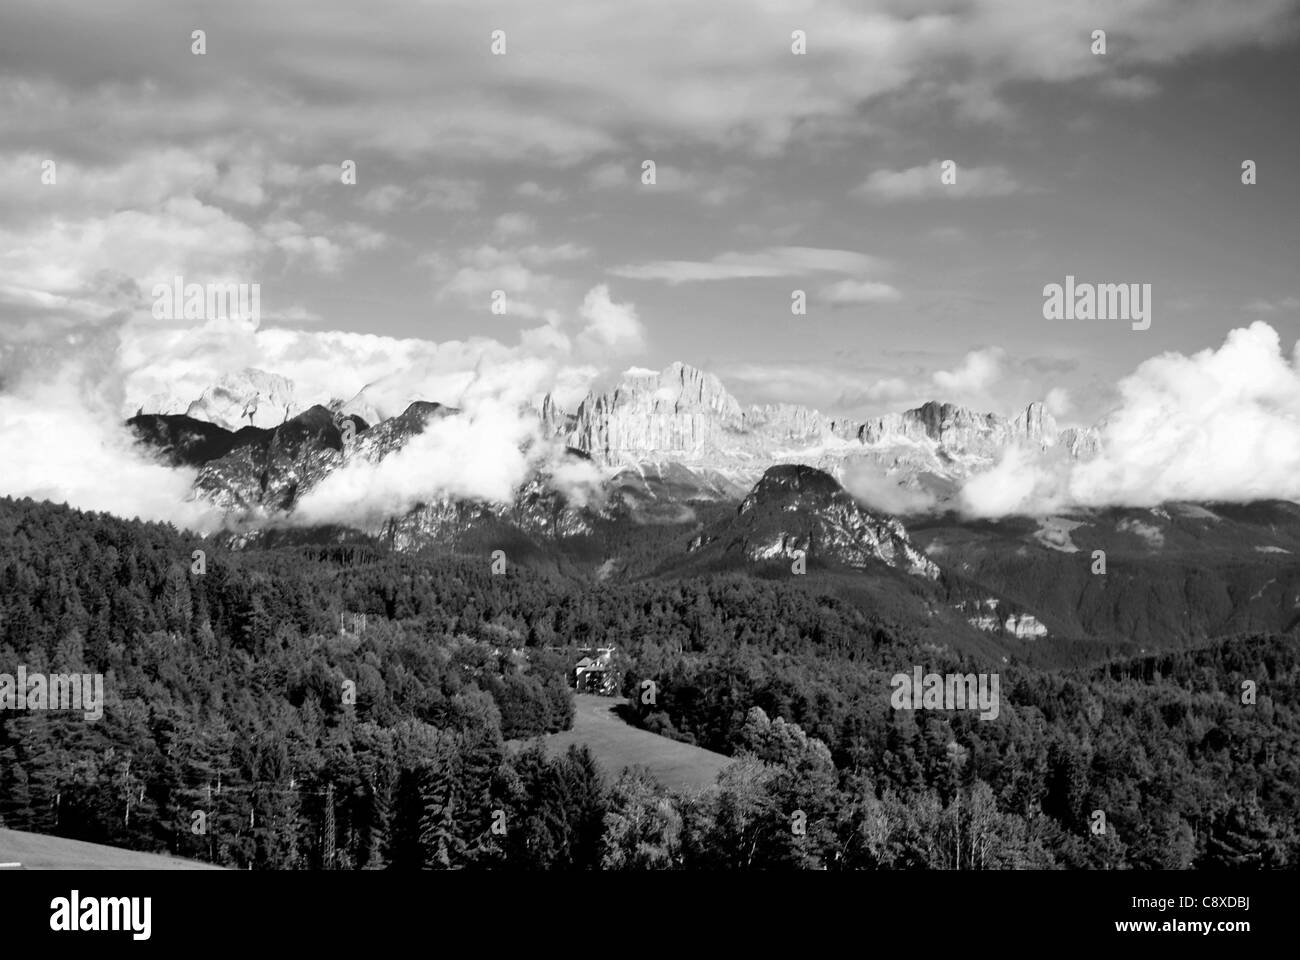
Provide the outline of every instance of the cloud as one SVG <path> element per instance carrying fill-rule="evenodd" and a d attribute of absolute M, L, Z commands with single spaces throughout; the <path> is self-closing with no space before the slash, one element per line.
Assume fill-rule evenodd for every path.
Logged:
<path fill-rule="evenodd" d="M 483 189 L 483 182 L 466 178 L 424 176 L 416 178 L 409 186 L 387 183 L 361 192 L 356 202 L 362 209 L 373 214 L 386 215 L 408 208 L 415 210 L 434 209 L 446 212 L 463 212 L 477 209 Z M 327 168 L 330 184 L 338 177 L 334 168 Z"/>
<path fill-rule="evenodd" d="M 1294 4 L 1282 0 L 1225 6 L 1218 0 L 1130 0 L 1112 20 L 1110 53 L 1092 57 L 1086 40 L 1100 18 L 1095 4 L 1044 7 L 1032 0 L 912 4 L 814 0 L 796 6 L 717 0 L 708 6 L 677 0 L 612 13 L 602 0 L 573 0 L 560 16 L 530 0 L 507 0 L 493 6 L 492 20 L 508 30 L 508 54 L 491 57 L 483 17 L 447 15 L 433 23 L 423 4 L 400 4 L 377 10 L 293 0 L 274 5 L 232 0 L 210 28 L 220 39 L 203 62 L 189 56 L 140 58 L 140 49 L 170 50 L 195 26 L 185 5 L 139 13 L 135 3 L 87 5 L 71 0 L 13 0 L 6 4 L 0 52 L 11 87 L 4 99 L 19 107 L 13 143 L 58 139 L 102 124 L 124 143 L 191 134 L 197 127 L 223 137 L 242 131 L 258 142 L 311 143 L 320 156 L 335 156 L 345 145 L 364 144 L 369 154 L 391 158 L 576 164 L 640 142 L 705 145 L 773 156 L 811 131 L 834 141 L 860 128 L 862 105 L 916 91 L 929 103 L 950 105 L 969 121 L 1006 123 L 1006 88 L 1027 83 L 1060 84 L 1123 70 L 1127 76 L 1201 53 L 1279 44 L 1288 34 Z M 68 46 L 67 35 L 44 29 L 50 18 L 77 23 L 95 42 L 94 57 Z M 790 56 L 789 37 L 794 21 L 809 37 L 809 55 Z M 50 68 L 76 56 L 76 62 L 54 74 Z"/>
<path fill-rule="evenodd" d="M 1276 330 L 1260 320 L 1247 327 L 1232 330 L 1221 347 L 1187 356 L 1170 352 L 1147 360 L 1119 383 L 1120 404 L 1100 425 L 1100 454 L 1089 461 L 1071 462 L 1058 457 L 1032 461 L 1021 451 L 1012 451 L 992 470 L 967 482 L 961 493 L 962 508 L 975 515 L 1054 512 L 1073 506 L 1152 506 L 1171 500 L 1238 502 L 1270 498 L 1300 500 L 1300 344 L 1287 357 Z"/>
<path fill-rule="evenodd" d="M 334 331 L 263 328 L 252 320 L 216 320 L 201 325 L 157 323 L 137 304 L 137 317 L 128 311 L 21 342 L 0 340 L 0 447 L 10 452 L 0 476 L 0 495 L 28 496 L 208 531 L 224 523 L 219 510 L 193 496 L 194 470 L 165 467 L 137 445 L 122 421 L 152 396 L 183 407 L 224 374 L 255 366 L 290 379 L 296 408 L 351 398 L 375 420 L 398 414 L 414 399 L 436 400 L 463 409 L 464 416 L 438 422 L 395 460 L 338 471 L 309 495 L 294 522 L 323 522 L 375 517 L 442 495 L 506 501 L 532 470 L 554 465 L 556 486 L 582 503 L 592 498 L 600 471 L 561 462 L 561 449 L 540 434 L 539 420 L 527 410 L 552 390 L 561 405 L 571 405 L 588 391 L 599 370 L 572 362 L 568 339 L 548 326 L 522 332 L 514 347 L 489 338 L 439 343 Z M 632 305 L 612 303 L 603 287 L 595 289 L 583 306 L 584 334 L 608 349 L 622 349 L 641 335 Z"/>
<path fill-rule="evenodd" d="M 968 396 L 986 391 L 1001 378 L 1005 351 L 996 346 L 969 352 L 958 367 L 950 371 L 944 370 L 936 371 L 932 377 L 933 385 L 946 396 Z"/>
<path fill-rule="evenodd" d="M 313 325 L 319 325 L 325 322 L 322 316 L 298 304 L 294 304 L 281 309 L 262 309 L 262 322 L 267 323 L 287 323 Z"/>
<path fill-rule="evenodd" d="M 1062 373 L 1075 369 L 1075 360 L 1040 356 L 1016 357 L 997 346 L 969 350 L 955 362 L 936 367 L 936 359 L 928 353 L 918 354 L 918 362 L 904 364 L 901 359 L 890 366 L 876 365 L 844 377 L 844 371 L 822 373 L 824 388 L 837 388 L 830 407 L 869 416 L 911 408 L 932 400 L 956 404 L 979 413 L 992 413 L 1009 417 L 1019 414 L 1031 402 L 1042 401 L 1053 416 L 1065 416 L 1074 408 L 1068 391 L 1056 385 Z"/>
<path fill-rule="evenodd" d="M 1058 466 L 1054 471 L 1028 451 L 1013 446 L 993 468 L 968 479 L 959 492 L 959 503 L 964 513 L 977 517 L 995 517 L 1016 514 L 1043 515 L 1068 508 L 1068 501 L 1061 488 L 1061 479 L 1068 469 Z"/>
<path fill-rule="evenodd" d="M 88 279 L 105 272 L 129 279 L 146 288 L 157 282 L 171 282 L 175 276 L 201 276 L 208 282 L 246 279 L 259 255 L 278 241 L 272 234 L 263 236 L 217 207 L 208 206 L 192 196 L 176 196 L 151 209 L 124 209 L 98 217 L 54 218 L 21 232 L 0 226 L 0 248 L 7 252 L 0 260 L 0 285 L 75 298 L 84 289 Z"/>
<path fill-rule="evenodd" d="M 510 502 L 523 484 L 539 473 L 575 507 L 598 503 L 604 492 L 605 473 L 595 463 L 565 455 L 563 445 L 542 433 L 540 420 L 522 405 L 520 383 L 536 385 L 549 371 L 527 358 L 479 369 L 460 394 L 458 414 L 429 420 L 422 432 L 410 438 L 403 447 L 378 460 L 355 456 L 304 495 L 293 512 L 292 523 L 307 525 L 341 523 L 372 529 L 388 518 L 443 498 L 464 499 L 500 503 Z"/>
<path fill-rule="evenodd" d="M 1160 549 L 1164 544 L 1165 540 L 1164 533 L 1156 526 L 1144 523 L 1134 518 L 1126 518 L 1117 524 L 1116 529 L 1121 532 L 1129 532 L 1143 539 L 1153 549 Z"/>
<path fill-rule="evenodd" d="M 630 279 L 661 280 L 673 285 L 687 282 L 803 276 L 818 272 L 860 273 L 887 269 L 886 261 L 859 253 L 843 250 L 787 246 L 767 248 L 747 253 L 729 252 L 721 254 L 708 261 L 654 261 L 637 265 L 623 265 L 609 269 L 610 274 Z"/>
<path fill-rule="evenodd" d="M 821 299 L 834 305 L 850 305 L 887 302 L 895 302 L 901 299 L 901 292 L 889 284 L 871 281 L 843 280 L 823 288 L 820 294 Z"/>
<path fill-rule="evenodd" d="M 1100 83 L 1100 89 L 1104 94 L 1118 99 L 1139 101 L 1149 99 L 1156 96 L 1160 93 L 1160 86 L 1148 77 L 1136 75 L 1128 77 L 1111 76 L 1103 78 Z"/>
<path fill-rule="evenodd" d="M 852 191 L 853 195 L 883 202 L 892 202 L 910 199 L 940 197 L 970 198 L 1007 196 L 1019 192 L 1023 189 L 1017 180 L 1001 166 L 964 166 L 958 161 L 953 183 L 945 184 L 941 179 L 941 161 L 935 159 L 928 164 L 897 171 L 875 170 L 866 180 Z"/>
<path fill-rule="evenodd" d="M 586 324 L 578 337 L 578 344 L 591 353 L 611 352 L 626 353 L 641 349 L 644 345 L 644 329 L 632 304 L 612 302 L 607 284 L 602 284 L 591 289 L 585 297 L 579 312 Z"/>
<path fill-rule="evenodd" d="M 1073 404 L 1067 389 L 1060 387 L 1053 387 L 1046 394 L 1043 401 L 1047 412 L 1058 418 L 1064 416 L 1069 413 Z"/>
<path fill-rule="evenodd" d="M 371 189 L 360 195 L 357 204 L 368 212 L 379 214 L 389 214 L 404 204 L 409 195 L 408 191 L 403 187 L 392 184 L 387 184 Z"/>
<path fill-rule="evenodd" d="M 567 284 L 560 278 L 537 268 L 548 265 L 581 259 L 589 254 L 588 249 L 572 243 L 544 246 L 535 244 L 513 249 L 486 243 L 460 250 L 454 260 L 437 254 L 430 255 L 422 261 L 433 267 L 439 299 L 456 298 L 478 311 L 489 311 L 495 290 L 504 291 L 506 298 L 506 315 L 531 319 L 544 319 L 553 324 L 558 322 Z M 528 224 L 506 219 L 509 228 L 518 230 Z"/>
<path fill-rule="evenodd" d="M 631 174 L 626 164 L 611 162 L 607 162 L 596 167 L 589 171 L 587 177 L 587 184 L 594 189 L 615 189 L 626 186 L 634 182 Z"/>
<path fill-rule="evenodd" d="M 937 498 L 925 491 L 902 486 L 877 465 L 865 460 L 852 462 L 845 470 L 840 482 L 854 499 L 870 509 L 892 515 L 913 515 L 931 512 L 937 504 Z"/>
<path fill-rule="evenodd" d="M 532 464 L 525 449 L 537 428 L 512 405 L 491 398 L 473 402 L 462 414 L 433 420 L 403 447 L 376 462 L 356 458 L 335 470 L 301 499 L 294 512 L 294 521 L 302 524 L 345 523 L 368 526 L 390 516 L 404 514 L 416 505 L 444 497 L 479 499 L 507 503 L 529 474 Z"/>
<path fill-rule="evenodd" d="M 517 195 L 547 203 L 557 203 L 565 199 L 567 195 L 564 190 L 557 188 L 546 188 L 534 181 L 527 181 L 518 185 L 515 191 Z"/>
<path fill-rule="evenodd" d="M 1300 498 L 1300 360 L 1294 350 L 1290 360 L 1282 353 L 1277 331 L 1260 321 L 1232 331 L 1218 350 L 1204 350 L 1189 357 L 1171 353 L 1147 360 L 1119 384 L 1121 406 L 1106 419 L 1101 434 L 1105 456 L 1080 465 L 1072 478 L 1071 493 L 1083 502 L 1128 502 L 1147 506 L 1166 499 L 1237 500 L 1267 497 Z"/>
<path fill-rule="evenodd" d="M 600 504 L 606 494 L 605 484 L 607 477 L 604 470 L 591 461 L 571 456 L 557 457 L 552 450 L 550 463 L 545 469 L 549 484 L 563 495 L 570 505 L 579 508 Z"/>
<path fill-rule="evenodd" d="M 493 238 L 499 241 L 509 240 L 517 237 L 528 236 L 535 232 L 537 228 L 537 222 L 532 216 L 522 213 L 510 212 L 499 215 L 494 222 L 493 229 Z"/>
<path fill-rule="evenodd" d="M 417 210 L 429 208 L 449 212 L 469 211 L 477 209 L 484 186 L 481 181 L 463 178 L 437 177 L 424 177 L 417 181 L 417 200 L 415 206 Z"/>
<path fill-rule="evenodd" d="M 1246 304 L 1244 309 L 1253 313 L 1270 314 L 1300 310 L 1300 297 L 1288 296 L 1269 301 L 1258 297 Z"/>
<path fill-rule="evenodd" d="M 209 504 L 193 500 L 194 471 L 165 467 L 136 445 L 135 440 L 118 415 L 121 394 L 112 363 L 113 330 L 91 331 L 74 338 L 80 351 L 77 359 L 39 346 L 7 346 L 0 353 L 0 447 L 6 451 L 4 469 L 0 473 L 0 495 L 48 500 L 88 510 L 105 511 L 124 517 L 169 522 L 204 533 L 220 526 L 220 513 Z"/>

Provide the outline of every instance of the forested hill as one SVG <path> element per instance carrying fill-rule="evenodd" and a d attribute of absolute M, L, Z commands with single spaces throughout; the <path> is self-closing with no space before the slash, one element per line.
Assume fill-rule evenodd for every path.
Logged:
<path fill-rule="evenodd" d="M 1056 674 L 1005 665 L 999 718 L 981 722 L 973 712 L 891 710 L 889 677 L 916 664 L 935 671 L 989 669 L 915 640 L 911 628 L 804 584 L 735 575 L 596 585 L 511 570 L 494 577 L 488 556 L 394 556 L 358 547 L 225 550 L 169 528 L 26 501 L 0 500 L 0 671 L 103 673 L 104 717 L 93 722 L 74 711 L 0 711 L 0 815 L 3 825 L 243 867 L 743 867 L 1284 866 L 1300 863 L 1300 722 L 1296 721 L 1298 658 L 1292 638 L 1242 637 L 1152 660 Z M 576 646 L 611 644 L 643 726 L 740 758 L 703 797 L 673 796 L 637 773 L 606 786 L 587 752 L 550 759 L 538 749 L 511 756 L 503 742 L 566 728 L 573 712 L 566 678 Z M 653 704 L 638 696 L 646 679 L 658 689 Z M 1243 703 L 1242 682 L 1256 685 L 1255 702 Z"/>

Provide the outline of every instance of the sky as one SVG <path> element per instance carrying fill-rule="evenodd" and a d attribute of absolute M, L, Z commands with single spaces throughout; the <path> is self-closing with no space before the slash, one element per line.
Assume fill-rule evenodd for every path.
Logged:
<path fill-rule="evenodd" d="M 1263 320 L 1287 357 L 1300 333 L 1300 203 L 1294 97 L 1300 70 L 1300 5 L 1294 0 L 918 0 L 752 0 L 585 2 L 96 2 L 5 0 L 0 22 L 0 391 L 37 379 L 116 411 L 153 396 L 192 398 L 222 373 L 251 366 L 288 376 L 307 393 L 347 398 L 374 380 L 397 377 L 402 391 L 453 404 L 477 393 L 557 394 L 568 407 L 630 367 L 661 368 L 678 359 L 718 374 L 742 403 L 796 402 L 838 415 L 865 418 L 938 398 L 1008 415 L 1039 399 L 1064 423 L 1091 424 L 1124 401 L 1123 380 L 1148 359 L 1219 349 L 1230 332 Z M 1151 327 L 1136 331 L 1126 319 L 1044 319 L 1044 287 L 1070 275 L 1082 282 L 1151 284 Z M 153 286 L 185 282 L 259 284 L 259 322 L 157 319 Z M 807 314 L 791 313 L 794 290 L 805 291 Z M 1242 183 L 1242 162 L 1254 161 L 1255 183 Z M 955 181 L 941 181 L 942 162 L 955 163 Z"/>

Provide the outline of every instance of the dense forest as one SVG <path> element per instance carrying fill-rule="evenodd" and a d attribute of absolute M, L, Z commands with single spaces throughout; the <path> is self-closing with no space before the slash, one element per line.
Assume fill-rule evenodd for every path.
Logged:
<path fill-rule="evenodd" d="M 276 546 L 235 551 L 170 528 L 11 498 L 0 502 L 0 673 L 103 673 L 106 706 L 96 722 L 75 711 L 0 711 L 0 825 L 254 868 L 1012 868 L 1294 867 L 1300 860 L 1300 660 L 1293 636 L 1239 636 L 1163 656 L 1053 672 L 974 660 L 932 643 L 883 613 L 822 591 L 814 577 L 795 582 L 736 574 L 594 583 L 517 566 L 493 576 L 489 556 L 392 555 L 366 547 Z M 574 706 L 567 678 L 579 646 L 616 644 L 633 723 L 735 757 L 714 787 L 695 793 L 666 791 L 642 770 L 602 771 L 585 748 L 550 757 L 531 739 L 570 726 Z M 997 671 L 1002 681 L 998 720 L 981 722 L 973 711 L 891 710 L 889 677 L 916 665 L 935 672 Z M 655 685 L 653 703 L 638 695 L 647 679 Z"/>

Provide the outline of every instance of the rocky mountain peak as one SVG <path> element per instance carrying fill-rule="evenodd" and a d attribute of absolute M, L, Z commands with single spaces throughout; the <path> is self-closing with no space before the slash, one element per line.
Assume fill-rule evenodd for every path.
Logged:
<path fill-rule="evenodd" d="M 807 465 L 783 464 L 768 468 L 738 509 L 735 518 L 701 535 L 693 545 L 694 550 L 720 549 L 725 553 L 738 552 L 750 562 L 803 555 L 808 559 L 860 569 L 878 562 L 931 580 L 938 577 L 940 569 L 912 544 L 902 523 L 896 519 L 876 515 L 856 503 L 848 492 L 828 473 Z"/>
<path fill-rule="evenodd" d="M 1036 444 L 1041 447 L 1053 446 L 1058 442 L 1060 431 L 1055 419 L 1046 410 L 1043 402 L 1033 401 L 1013 422 L 1013 433 L 1020 442 Z"/>
<path fill-rule="evenodd" d="M 263 428 L 275 427 L 299 413 L 302 407 L 294 395 L 293 383 L 285 377 L 253 368 L 249 368 L 237 373 L 225 375 L 204 390 L 200 397 L 190 404 L 184 414 L 192 419 L 212 423 L 232 431 L 248 426 Z"/>
<path fill-rule="evenodd" d="M 659 373 L 639 370 L 627 372 L 613 395 L 614 407 L 625 406 L 660 414 L 708 411 L 725 418 L 738 418 L 741 414 L 740 405 L 727 391 L 718 377 L 681 362 L 676 361 Z"/>
<path fill-rule="evenodd" d="M 766 470 L 742 505 L 741 511 L 761 501 L 770 501 L 776 498 L 803 497 L 811 500 L 825 500 L 839 496 L 849 496 L 842 486 L 829 474 L 817 468 L 800 464 L 780 464 Z"/>

